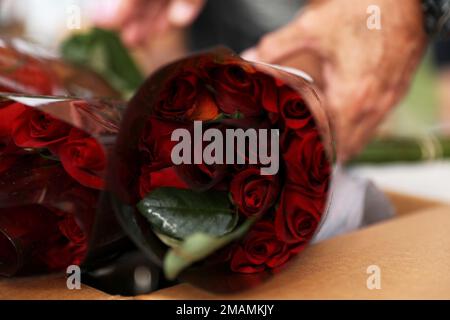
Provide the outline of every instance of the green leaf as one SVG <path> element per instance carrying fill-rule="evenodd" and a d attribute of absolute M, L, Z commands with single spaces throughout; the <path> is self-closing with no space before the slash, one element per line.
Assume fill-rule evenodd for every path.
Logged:
<path fill-rule="evenodd" d="M 216 237 L 203 233 L 196 233 L 186 238 L 180 245 L 169 250 L 164 259 L 163 268 L 165 275 L 169 280 L 173 280 L 186 268 L 194 263 L 199 261 L 205 258 L 219 249 L 225 246 L 231 242 L 243 236 L 251 226 L 255 220 L 250 218 L 234 231 L 221 237 Z"/>
<path fill-rule="evenodd" d="M 137 207 L 139 211 L 152 225 L 159 232 L 174 239 L 183 239 L 193 234 L 198 232 L 216 236 L 221 236 L 230 232 L 236 227 L 238 219 L 238 213 L 232 207 L 230 203 L 226 192 L 214 191 L 199 193 L 191 190 L 163 187 L 154 190 L 138 203 Z"/>
<path fill-rule="evenodd" d="M 142 73 L 140 72 L 128 51 L 121 41 L 117 33 L 97 28 L 93 28 L 86 33 L 76 34 L 64 41 L 61 46 L 61 52 L 64 59 L 78 65 L 86 66 L 99 74 L 125 97 L 134 92 L 144 80 Z"/>

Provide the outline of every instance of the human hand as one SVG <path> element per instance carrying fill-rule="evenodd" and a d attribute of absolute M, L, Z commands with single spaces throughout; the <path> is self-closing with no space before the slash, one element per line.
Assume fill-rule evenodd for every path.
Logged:
<path fill-rule="evenodd" d="M 97 11 L 100 13 L 95 17 L 95 22 L 102 27 L 118 29 L 121 33 L 124 42 L 130 46 L 136 46 L 144 44 L 148 40 L 148 36 L 153 33 L 162 33 L 173 27 L 185 27 L 192 23 L 201 11 L 205 0 L 116 0 L 116 5 L 106 10 L 102 11 L 100 7 Z"/>
<path fill-rule="evenodd" d="M 402 98 L 410 84 L 414 71 L 422 56 L 426 43 L 426 36 L 423 25 L 423 15 L 419 1 L 403 0 L 313 0 L 297 18 L 279 30 L 264 36 L 257 46 L 243 53 L 243 58 L 277 64 L 285 64 L 289 61 L 296 61 L 292 66 L 309 71 L 310 64 L 303 59 L 294 59 L 303 56 L 312 56 L 319 67 L 316 77 L 324 95 L 324 104 L 330 111 L 336 135 L 338 160 L 346 161 L 360 151 L 373 134 L 377 126 L 393 106 Z M 378 5 L 381 15 L 381 29 L 369 29 L 367 23 L 368 16 L 368 6 Z"/>

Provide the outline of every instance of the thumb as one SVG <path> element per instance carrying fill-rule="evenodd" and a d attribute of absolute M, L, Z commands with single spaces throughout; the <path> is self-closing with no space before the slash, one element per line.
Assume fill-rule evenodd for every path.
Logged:
<path fill-rule="evenodd" d="M 200 12 L 203 7 L 205 0 L 172 0 L 169 6 L 168 11 L 168 20 L 172 25 L 180 27 L 184 27 L 189 25 L 196 19 Z"/>
<path fill-rule="evenodd" d="M 269 63 L 279 64 L 293 55 L 308 48 L 308 42 L 306 38 L 306 34 L 301 31 L 297 22 L 292 22 L 287 25 L 279 29 L 264 36 L 255 47 L 248 49 L 241 54 L 244 59 L 264 62 Z"/>
<path fill-rule="evenodd" d="M 244 59 L 252 61 L 259 61 L 274 64 L 278 64 L 303 70 L 312 76 L 319 87 L 322 85 L 322 69 L 324 61 L 327 57 L 325 51 L 324 37 L 320 35 L 321 29 L 315 26 L 317 18 L 310 14 L 311 11 L 306 10 L 292 22 L 277 30 L 264 36 L 256 46 L 246 50 L 241 55 Z"/>

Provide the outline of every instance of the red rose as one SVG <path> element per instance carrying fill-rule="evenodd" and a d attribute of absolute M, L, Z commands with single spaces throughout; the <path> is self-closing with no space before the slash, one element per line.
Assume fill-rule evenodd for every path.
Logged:
<path fill-rule="evenodd" d="M 311 198 L 303 194 L 301 189 L 299 187 L 292 185 L 286 185 L 283 191 L 278 209 L 275 216 L 275 225 L 276 233 L 279 239 L 287 243 L 304 243 L 310 240 L 317 228 L 324 206 L 324 198 Z"/>
<path fill-rule="evenodd" d="M 62 212 L 58 212 L 54 209 L 39 205 L 30 205 L 0 209 L 0 246 L 12 247 L 4 240 L 11 241 L 19 241 L 22 247 L 21 249 L 28 253 L 26 257 L 28 259 L 23 261 L 25 269 L 29 267 L 31 271 L 40 270 L 44 267 L 49 270 L 60 270 L 72 264 L 79 264 L 84 259 L 87 243 L 80 235 L 78 226 L 73 221 L 65 220 L 68 216 Z M 8 252 L 0 251 L 0 272 L 3 272 L 3 262 L 8 268 L 8 263 L 18 260 L 15 257 L 17 253 L 9 250 Z M 6 272 L 21 271 L 12 269 Z M 1 237 L 2 233 L 6 237 Z"/>
<path fill-rule="evenodd" d="M 195 103 L 195 107 L 189 111 L 187 115 L 189 120 L 196 120 L 205 121 L 212 120 L 217 118 L 219 114 L 219 109 L 215 101 L 209 92 L 204 88 L 200 90 Z"/>
<path fill-rule="evenodd" d="M 300 136 L 297 132 L 287 131 L 282 140 L 281 144 L 283 151 L 283 156 L 286 166 L 286 177 L 287 181 L 300 187 L 308 194 L 315 197 L 324 197 L 328 190 L 331 167 L 330 162 L 326 154 L 323 144 L 317 131 L 315 130 Z"/>
<path fill-rule="evenodd" d="M 199 164 L 182 164 L 175 166 L 176 172 L 185 182 L 189 187 L 197 191 L 204 191 L 215 187 L 218 189 L 220 183 L 226 175 L 227 165 L 225 164 L 207 164 L 203 161 Z M 191 151 L 191 158 L 193 159 L 197 156 L 203 157 L 204 149 L 209 143 L 204 140 L 202 144 L 193 144 Z M 205 131 L 210 128 L 215 128 L 224 132 L 226 127 L 221 123 L 217 123 L 206 123 L 203 128 Z M 192 128 L 190 126 L 191 136 L 193 136 Z M 225 148 L 222 152 L 222 154 L 226 154 Z"/>
<path fill-rule="evenodd" d="M 56 241 L 49 247 L 44 250 L 42 250 L 38 253 L 37 257 L 45 264 L 48 271 L 59 271 L 64 269 L 71 265 L 80 265 L 83 261 L 86 254 L 85 249 L 81 248 L 78 246 L 74 246 L 69 243 L 64 242 L 64 239 L 59 238 L 54 240 Z"/>
<path fill-rule="evenodd" d="M 222 111 L 227 114 L 236 114 L 234 113 L 239 112 L 246 116 L 257 116 L 261 114 L 261 109 L 259 104 L 260 98 L 260 88 L 252 73 L 254 73 L 254 69 L 247 70 L 241 65 L 233 63 L 222 65 L 214 65 L 213 67 L 209 67 L 207 72 L 213 83 L 217 104 Z"/>
<path fill-rule="evenodd" d="M 64 141 L 69 133 L 71 128 L 69 124 L 57 119 L 46 113 L 33 108 L 29 108 L 19 117 L 17 117 L 13 123 L 13 139 L 18 146 L 26 148 L 40 148 L 53 146 Z"/>
<path fill-rule="evenodd" d="M 171 141 L 172 132 L 178 128 L 184 128 L 181 123 L 165 120 L 160 120 L 151 116 L 146 123 L 141 135 L 138 147 L 141 152 L 142 158 L 144 165 L 151 165 L 151 171 L 153 171 L 172 166 L 173 165 L 171 157 L 172 148 L 179 142 Z"/>
<path fill-rule="evenodd" d="M 156 171 L 152 171 L 150 166 L 145 166 L 141 168 L 141 175 L 139 181 L 139 190 L 141 198 L 143 198 L 146 196 L 153 190 L 160 187 L 172 187 L 180 189 L 184 189 L 188 187 L 185 182 L 180 178 L 176 172 L 174 167 L 170 167 L 160 170 Z"/>
<path fill-rule="evenodd" d="M 277 198 L 279 190 L 279 185 L 278 176 L 271 175 L 269 176 L 260 175 L 260 168 L 249 168 L 239 173 L 235 176 L 233 178 L 230 185 L 230 190 L 233 202 L 239 209 L 241 213 L 248 217 L 252 216 L 261 215 L 274 204 Z"/>
<path fill-rule="evenodd" d="M 286 86 L 283 86 L 280 90 L 280 112 L 281 116 L 285 123 L 286 127 L 296 130 L 307 128 L 313 129 L 314 125 L 314 120 L 309 110 L 300 94 Z"/>
<path fill-rule="evenodd" d="M 162 92 L 156 107 L 156 113 L 161 116 L 172 120 L 181 119 L 185 119 L 190 112 L 194 109 L 199 91 L 200 80 L 197 74 L 188 70 L 184 70 L 169 80 Z"/>
<path fill-rule="evenodd" d="M 210 165 L 203 163 L 199 164 L 185 164 L 179 165 L 175 167 L 177 173 L 189 187 L 197 191 L 204 191 L 212 188 L 219 189 L 220 182 L 222 181 L 226 174 L 226 165 L 222 164 L 218 164 Z"/>
<path fill-rule="evenodd" d="M 10 48 L 0 47 L 0 54 L 2 58 L 0 61 L 0 70 L 8 70 L 8 72 L 2 72 L 2 81 L 0 81 L 0 91 L 9 92 L 31 94 L 49 95 L 54 94 L 59 88 L 56 82 L 56 78 L 49 70 L 48 66 L 41 61 L 34 58 L 18 52 Z"/>
<path fill-rule="evenodd" d="M 275 116 L 279 111 L 279 88 L 277 87 L 275 79 L 272 77 L 263 73 L 258 73 L 254 76 L 257 80 L 260 87 L 261 93 L 261 104 L 264 109 L 273 115 L 269 114 L 269 118 Z"/>
<path fill-rule="evenodd" d="M 58 227 L 62 234 L 74 245 L 86 246 L 87 238 L 85 234 L 77 222 L 73 214 L 64 214 L 61 219 L 58 223 Z"/>
<path fill-rule="evenodd" d="M 59 147 L 57 152 L 63 166 L 67 173 L 81 184 L 89 188 L 102 189 L 104 186 L 104 171 L 106 168 L 106 156 L 104 150 L 99 144 L 96 139 L 77 129 L 73 129 L 70 134 L 66 142 Z"/>
<path fill-rule="evenodd" d="M 231 259 L 231 268 L 233 272 L 250 273 L 260 272 L 268 268 L 272 269 L 281 266 L 289 259 L 290 253 L 286 244 L 278 239 L 275 234 L 273 223 L 268 221 L 258 221 L 253 227 L 246 236 L 242 242 L 242 245 L 238 246 Z"/>
<path fill-rule="evenodd" d="M 26 107 L 19 103 L 7 101 L 8 102 L 0 102 L 0 155 L 9 153 L 14 151 L 18 149 L 14 142 L 12 138 L 13 126 L 16 119 L 24 112 Z"/>
<path fill-rule="evenodd" d="M 70 257 L 70 264 L 80 265 L 86 256 L 87 252 L 87 236 L 80 227 L 75 218 L 73 214 L 68 213 L 63 215 L 62 219 L 58 223 L 58 227 L 61 233 L 66 239 L 69 242 L 64 246 L 61 249 L 63 255 Z"/>

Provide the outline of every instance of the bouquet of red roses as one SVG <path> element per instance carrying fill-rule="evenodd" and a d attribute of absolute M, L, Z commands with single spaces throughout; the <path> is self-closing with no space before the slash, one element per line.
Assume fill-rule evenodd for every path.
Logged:
<path fill-rule="evenodd" d="M 31 94 L 46 95 L 73 94 L 81 97 L 104 96 L 114 97 L 118 95 L 101 77 L 89 70 L 73 66 L 20 39 L 0 39 L 0 145 L 0 275 L 60 270 L 72 264 L 79 265 L 83 262 L 95 262 L 101 256 L 109 255 L 118 249 L 117 242 L 125 237 L 116 222 L 108 201 L 102 200 L 105 187 L 104 175 L 107 167 L 109 150 L 112 146 L 120 124 L 124 103 L 101 100 L 84 100 L 80 98 L 31 96 Z"/>
<path fill-rule="evenodd" d="M 211 288 L 211 274 L 228 280 L 233 277 L 242 280 L 239 274 L 254 274 L 258 277 L 270 274 L 302 250 L 315 234 L 325 211 L 330 179 L 329 134 L 326 118 L 311 84 L 299 77 L 274 67 L 250 63 L 224 49 L 191 57 L 165 67 L 147 80 L 128 105 L 119 134 L 114 165 L 119 175 L 114 175 L 116 192 L 120 200 L 116 205 L 116 211 L 127 233 L 149 257 L 162 266 L 168 279 L 175 279 L 183 270 L 182 277 Z"/>
<path fill-rule="evenodd" d="M 236 289 L 271 274 L 304 248 L 316 232 L 325 213 L 330 181 L 330 135 L 327 119 L 312 85 L 300 77 L 276 67 L 246 62 L 226 49 L 219 49 L 170 64 L 152 75 L 141 87 L 127 105 L 104 100 L 60 97 L 37 97 L 3 93 L 0 102 L 0 273 L 10 275 L 23 271 L 58 270 L 72 264 L 92 265 L 100 258 L 118 252 L 125 233 L 147 257 L 162 267 L 168 279 L 179 277 L 214 290 Z M 39 90 L 41 94 L 55 94 L 50 90 Z"/>
<path fill-rule="evenodd" d="M 123 238 L 123 234 L 114 219 L 114 215 L 107 202 L 102 204 L 101 193 L 105 188 L 104 178 L 108 163 L 108 156 L 118 130 L 122 108 L 118 105 L 101 101 L 89 101 L 66 98 L 53 98 L 33 97 L 11 94 L 3 94 L 0 101 L 0 274 L 7 275 L 44 271 L 60 270 L 72 264 L 79 265 L 87 259 L 88 249 L 94 257 L 98 251 L 104 251 L 119 239 Z M 97 233 L 95 240 L 92 236 L 95 229 Z M 101 223 L 101 229 L 94 226 Z"/>

